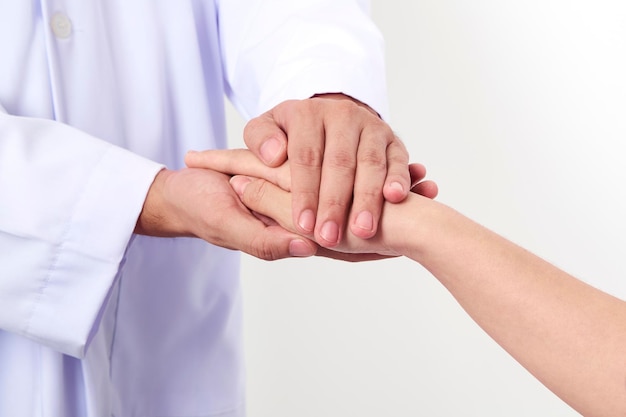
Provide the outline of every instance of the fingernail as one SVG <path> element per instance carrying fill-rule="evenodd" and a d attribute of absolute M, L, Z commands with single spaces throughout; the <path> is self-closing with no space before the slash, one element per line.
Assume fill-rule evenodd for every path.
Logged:
<path fill-rule="evenodd" d="M 315 223 L 315 216 L 312 210 L 307 209 L 302 212 L 298 220 L 298 224 L 305 232 L 309 233 L 313 232 L 314 227 Z"/>
<path fill-rule="evenodd" d="M 251 181 L 248 177 L 242 176 L 235 176 L 230 179 L 230 183 L 233 190 L 237 193 L 239 197 L 242 197 L 247 186 Z"/>
<path fill-rule="evenodd" d="M 397 182 L 393 182 L 389 184 L 390 188 L 395 189 L 400 191 L 404 191 L 404 188 L 401 183 Z"/>
<path fill-rule="evenodd" d="M 359 228 L 368 231 L 372 231 L 374 223 L 373 219 L 373 215 L 368 211 L 363 211 L 361 212 L 360 212 L 355 221 L 355 225 Z"/>
<path fill-rule="evenodd" d="M 322 226 L 320 233 L 321 237 L 329 243 L 334 244 L 338 242 L 339 236 L 339 227 L 335 222 L 329 221 Z"/>
<path fill-rule="evenodd" d="M 291 256 L 298 257 L 308 257 L 314 255 L 314 250 L 307 243 L 300 239 L 295 239 L 290 242 L 289 247 L 289 252 Z"/>
<path fill-rule="evenodd" d="M 271 138 L 264 142 L 260 149 L 261 156 L 265 163 L 268 164 L 272 163 L 276 158 L 282 146 L 278 140 L 274 138 Z"/>

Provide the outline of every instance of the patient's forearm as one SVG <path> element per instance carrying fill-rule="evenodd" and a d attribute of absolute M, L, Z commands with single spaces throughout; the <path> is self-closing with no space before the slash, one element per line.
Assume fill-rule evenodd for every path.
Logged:
<path fill-rule="evenodd" d="M 395 224 L 383 224 L 382 230 L 394 227 L 401 246 L 395 248 L 420 263 L 438 278 L 476 322 L 505 349 L 549 388 L 585 416 L 626 416 L 626 303 L 587 285 L 442 204 L 414 195 L 410 205 L 395 208 L 403 210 L 387 220 Z M 400 220 L 397 216 L 409 216 L 412 221 Z"/>
<path fill-rule="evenodd" d="M 422 264 L 444 285 L 470 315 L 488 334 L 549 388 L 583 415 L 590 417 L 626 416 L 626 303 L 591 287 L 439 202 L 411 193 L 402 203 L 384 205 L 379 231 L 373 238 L 364 240 L 347 233 L 337 249 L 347 252 L 383 253 L 389 255 L 404 255 Z M 292 231 L 289 193 L 259 179 L 244 188 L 239 178 L 236 188 L 246 206 L 278 221 L 284 227 Z"/>

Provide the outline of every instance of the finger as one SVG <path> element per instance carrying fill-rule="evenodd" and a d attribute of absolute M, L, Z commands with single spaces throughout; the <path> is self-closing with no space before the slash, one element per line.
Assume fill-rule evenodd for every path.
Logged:
<path fill-rule="evenodd" d="M 266 260 L 274 260 L 292 257 L 309 257 L 315 255 L 317 250 L 317 245 L 313 242 L 303 237 L 298 236 L 288 232 L 281 227 L 277 226 L 263 226 L 257 230 L 252 230 L 249 228 L 242 230 L 244 234 L 241 246 L 243 251 L 258 258 Z"/>
<path fill-rule="evenodd" d="M 423 181 L 426 176 L 426 169 L 423 164 L 413 163 L 409 165 L 409 172 L 411 180 L 411 192 L 419 194 L 428 198 L 434 199 L 438 194 L 438 187 L 436 183 L 432 181 Z"/>
<path fill-rule="evenodd" d="M 243 176 L 235 176 L 230 179 L 230 184 L 239 197 L 242 202 L 246 207 L 254 212 L 266 217 L 273 219 L 276 223 L 286 230 L 293 232 L 297 232 L 296 227 L 294 226 L 291 208 L 291 195 L 273 184 L 264 180 L 260 179 Z"/>
<path fill-rule="evenodd" d="M 240 197 L 241 201 L 251 210 L 273 219 L 283 228 L 290 231 L 295 230 L 290 212 L 290 194 L 265 180 L 239 176 L 235 176 L 230 180 L 233 188 Z M 360 261 L 387 258 L 398 254 L 389 252 L 380 242 L 375 242 L 376 239 L 364 240 L 346 237 L 345 242 L 333 248 L 318 247 L 316 255 L 348 261 Z"/>
<path fill-rule="evenodd" d="M 335 108 L 333 116 L 339 118 L 326 123 L 326 141 L 320 186 L 315 235 L 316 241 L 326 247 L 336 246 L 340 241 L 348 222 L 348 213 L 352 203 L 357 166 L 357 156 L 361 134 L 361 127 L 353 123 L 346 124 L 344 120 L 354 120 L 354 110 L 361 112 L 363 110 L 353 105 L 349 107 Z"/>
<path fill-rule="evenodd" d="M 318 121 L 324 116 L 319 114 L 319 110 L 313 101 L 305 100 L 290 108 L 279 108 L 285 111 L 279 115 L 284 118 L 288 139 L 288 151 L 291 174 L 292 206 L 293 221 L 300 233 L 312 236 L 315 230 L 318 207 L 320 185 L 325 148 L 325 138 L 324 125 Z"/>
<path fill-rule="evenodd" d="M 410 189 L 411 180 L 408 168 L 409 155 L 407 149 L 399 138 L 394 135 L 394 138 L 389 145 L 387 149 L 387 161 L 388 165 L 387 174 L 383 191 L 384 196 L 386 200 L 392 203 L 397 203 L 403 201 L 406 197 Z"/>
<path fill-rule="evenodd" d="M 275 108 L 249 121 L 244 128 L 243 137 L 244 135 L 244 141 L 249 149 L 261 160 L 268 166 L 275 167 L 281 165 L 287 158 L 287 137 L 283 129 L 274 117 Z"/>
<path fill-rule="evenodd" d="M 240 214 L 234 213 L 238 220 L 232 222 L 228 232 L 229 238 L 229 242 L 234 242 L 231 249 L 239 249 L 255 257 L 266 260 L 273 260 L 291 257 L 308 257 L 316 254 L 317 249 L 317 245 L 310 240 L 290 232 L 279 226 L 273 225 L 268 226 L 248 211 L 242 204 Z"/>
<path fill-rule="evenodd" d="M 230 150 L 210 150 L 198 152 L 194 151 L 188 152 L 185 157 L 185 162 L 188 167 L 203 168 L 209 169 L 231 175 L 244 175 L 259 178 L 263 178 L 278 185 L 280 187 L 289 191 L 291 187 L 291 177 L 288 162 L 276 168 L 269 167 L 257 158 L 250 150 L 244 149 L 232 149 Z"/>
<path fill-rule="evenodd" d="M 296 231 L 292 221 L 291 204 L 291 195 L 273 184 L 262 179 L 255 179 L 243 176 L 234 176 L 230 181 L 233 188 L 240 198 L 243 204 L 259 216 L 261 216 L 280 225 L 281 230 L 294 232 Z M 310 256 L 313 244 L 317 252 L 317 245 L 303 237 L 301 242 L 296 236 L 290 243 L 289 250 L 290 256 Z"/>
<path fill-rule="evenodd" d="M 411 187 L 412 187 L 419 182 L 423 180 L 426 176 L 426 167 L 422 164 L 416 163 L 412 163 L 408 165 L 409 176 L 410 174 Z"/>
<path fill-rule="evenodd" d="M 279 226 L 277 222 L 272 219 L 257 212 L 253 211 L 251 211 L 252 215 L 253 215 L 267 226 Z"/>
<path fill-rule="evenodd" d="M 436 198 L 438 194 L 438 187 L 436 183 L 432 181 L 425 181 L 418 183 L 412 187 L 411 192 L 422 195 L 423 196 L 432 199 Z"/>
<path fill-rule="evenodd" d="M 371 125 L 362 132 L 357 155 L 358 159 L 354 184 L 354 199 L 352 205 L 350 224 L 350 231 L 359 238 L 368 239 L 376 234 L 383 204 L 383 188 L 387 174 L 387 149 L 389 141 L 394 136 L 390 129 L 381 122 Z"/>

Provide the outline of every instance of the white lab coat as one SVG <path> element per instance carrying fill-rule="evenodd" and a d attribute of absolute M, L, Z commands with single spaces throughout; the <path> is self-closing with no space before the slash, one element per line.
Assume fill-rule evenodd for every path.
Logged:
<path fill-rule="evenodd" d="M 315 93 L 340 91 L 354 96 L 386 114 L 382 38 L 366 15 L 367 5 L 359 0 L 214 0 L 35 0 L 0 2 L 0 417 L 211 416 L 232 417 L 244 415 L 244 373 L 242 364 L 241 301 L 238 278 L 238 254 L 195 239 L 165 239 L 131 235 L 148 188 L 161 166 L 180 168 L 186 150 L 226 147 L 223 99 L 225 93 L 246 117 L 254 116 L 288 98 L 306 98 Z"/>

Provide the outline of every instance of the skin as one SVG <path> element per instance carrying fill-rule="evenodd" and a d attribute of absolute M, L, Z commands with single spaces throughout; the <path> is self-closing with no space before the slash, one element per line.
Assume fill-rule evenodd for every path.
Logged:
<path fill-rule="evenodd" d="M 376 234 L 384 200 L 395 203 L 404 200 L 409 193 L 410 179 L 408 172 L 408 153 L 400 140 L 376 112 L 364 104 L 346 95 L 333 93 L 318 95 L 306 100 L 292 100 L 284 102 L 249 122 L 244 129 L 244 140 L 249 149 L 268 167 L 279 167 L 288 159 L 290 163 L 292 187 L 292 216 L 297 232 L 315 240 L 323 247 L 331 248 L 338 245 L 347 229 L 356 237 L 368 239 Z M 188 167 L 206 168 L 205 153 L 199 152 L 188 155 L 185 161 Z"/>
<path fill-rule="evenodd" d="M 581 414 L 590 417 L 626 416 L 626 302 L 592 287 L 475 222 L 449 207 L 426 197 L 413 193 L 400 204 L 383 204 L 379 233 L 367 241 L 347 234 L 335 250 L 351 253 L 372 253 L 390 256 L 406 256 L 423 265 L 444 285 L 473 319 L 498 343 L 547 387 Z M 261 179 L 250 177 L 264 171 L 240 163 L 250 169 L 231 179 L 231 184 L 245 205 L 265 218 L 267 228 L 279 224 L 287 230 L 297 231 L 290 214 L 292 194 L 269 181 L 281 183 L 288 181 L 276 172 L 269 173 Z M 412 173 L 423 178 L 423 166 L 411 166 Z M 229 155 L 233 166 L 243 154 L 234 152 Z M 422 181 L 416 190 L 430 189 L 432 184 Z M 219 158 L 222 164 L 229 156 L 223 153 Z"/>
<path fill-rule="evenodd" d="M 270 260 L 296 256 L 311 256 L 317 252 L 317 245 L 308 239 L 277 226 L 267 227 L 244 206 L 229 184 L 229 176 L 218 172 L 200 169 L 185 169 L 177 171 L 162 170 L 156 177 L 149 191 L 135 228 L 135 233 L 146 235 L 164 237 L 197 237 L 216 245 L 231 249 L 241 250 L 258 258 Z"/>
<path fill-rule="evenodd" d="M 274 234 L 277 226 L 285 232 L 289 231 L 295 233 L 290 236 L 294 239 L 303 239 L 298 228 L 294 223 L 291 209 L 292 205 L 293 187 L 291 179 L 292 172 L 289 160 L 279 167 L 273 168 L 263 164 L 249 149 L 234 149 L 232 150 L 214 150 L 201 152 L 202 166 L 208 172 L 232 175 L 243 172 L 254 177 L 265 178 L 290 192 L 289 204 L 280 204 L 275 206 L 283 211 L 281 218 L 289 217 L 288 228 L 255 211 L 249 214 L 264 225 L 269 226 Z M 396 253 L 358 250 L 346 251 L 344 245 L 341 243 L 330 249 L 318 244 L 315 255 L 348 261 L 364 261 L 385 258 L 392 256 L 400 256 Z M 421 164 L 411 164 L 406 171 L 410 181 L 407 188 L 427 198 L 435 198 L 438 192 L 436 184 L 431 181 L 424 181 L 426 170 Z M 351 242 L 364 242 L 360 247 L 366 247 L 365 241 L 378 241 L 378 235 L 366 240 L 347 232 L 343 239 L 349 238 Z M 197 153 L 192 151 L 186 155 L 186 162 Z M 315 246 L 316 242 L 312 241 L 305 242 Z M 267 239 L 266 243 L 271 245 L 271 241 Z M 269 200 L 265 200 L 271 204 Z"/>
<path fill-rule="evenodd" d="M 242 251 L 262 259 L 271 260 L 296 256 L 310 256 L 318 253 L 318 246 L 331 247 L 338 245 L 348 225 L 353 235 L 368 239 L 376 234 L 383 201 L 400 202 L 409 192 L 408 154 L 403 144 L 372 109 L 360 102 L 342 94 L 324 94 L 305 100 L 292 100 L 283 103 L 247 123 L 243 137 L 254 155 L 268 167 L 281 167 L 288 158 L 291 163 L 290 180 L 293 184 L 292 212 L 297 234 L 288 232 L 277 227 L 269 230 L 250 212 L 243 209 L 230 187 L 226 176 L 193 168 L 206 168 L 205 152 L 190 153 L 185 160 L 189 168 L 177 171 L 165 169 L 158 174 L 149 190 L 134 231 L 138 234 L 169 237 L 190 236 L 201 238 L 212 244 Z M 343 256 L 333 252 L 322 252 L 334 257 Z M 365 258 L 354 257 L 349 260 L 361 260 Z"/>

